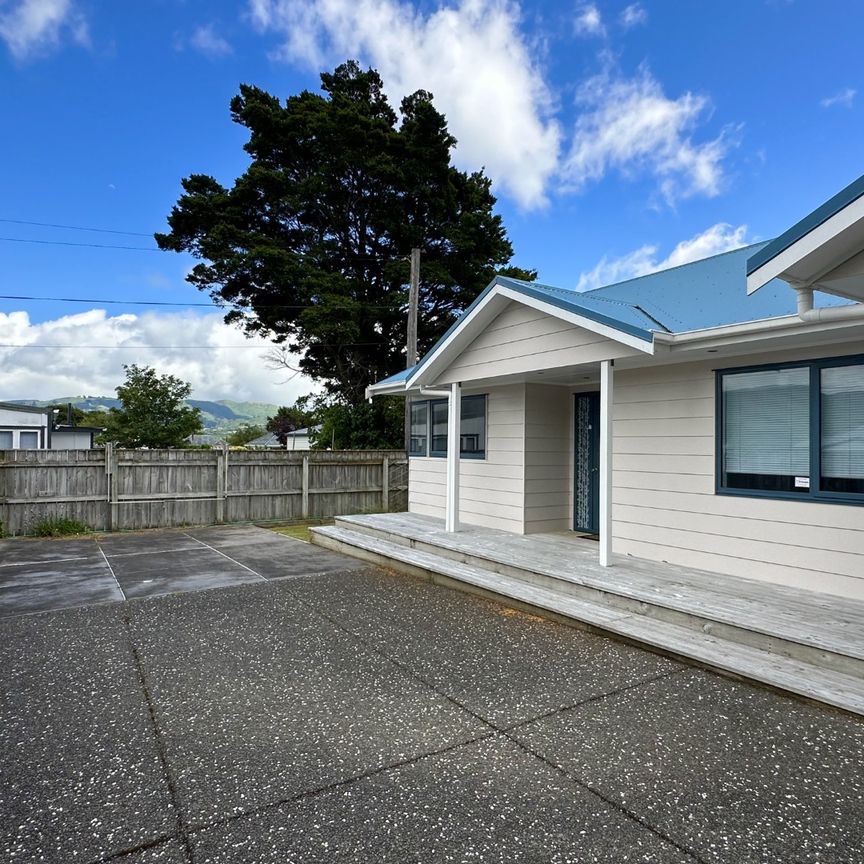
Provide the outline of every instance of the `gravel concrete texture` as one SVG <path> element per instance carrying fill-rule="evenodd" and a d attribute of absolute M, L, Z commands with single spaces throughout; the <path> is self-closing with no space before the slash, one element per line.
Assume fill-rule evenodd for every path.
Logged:
<path fill-rule="evenodd" d="M 743 864 L 826 862 L 858 864 L 864 860 L 864 723 L 855 718 L 787 698 L 749 684 L 733 682 L 699 670 L 692 670 L 522 727 L 513 734 L 519 740 L 584 783 L 675 838 L 701 861 Z"/>
<path fill-rule="evenodd" d="M 23 861 L 154 864 L 357 862 L 586 862 L 665 864 L 863 864 L 864 726 L 860 720 L 719 677 L 577 630 L 518 613 L 498 604 L 378 570 L 345 570 L 304 578 L 302 566 L 318 564 L 316 547 L 307 547 L 291 579 L 276 577 L 228 587 L 6 619 L 0 630 L 0 860 Z M 253 531 L 219 528 L 205 542 L 226 561 L 269 544 Z M 166 552 L 127 548 L 110 559 L 161 561 Z"/>
<path fill-rule="evenodd" d="M 559 773 L 506 739 L 495 736 L 278 807 L 224 824 L 192 836 L 195 864 L 368 864 L 392 864 L 477 861 L 486 864 L 588 862 L 672 864 L 693 864 L 691 858 L 614 807 L 573 784 Z"/>
<path fill-rule="evenodd" d="M 505 607 L 498 603 L 435 587 L 415 579 L 396 579 L 382 571 L 369 570 L 346 577 L 338 574 L 295 582 L 291 587 L 297 596 L 379 651 L 398 660 L 419 677 L 500 729 L 591 698 L 678 671 L 682 664 L 586 631 L 575 637 L 571 628 Z"/>
<path fill-rule="evenodd" d="M 168 597 L 158 603 L 130 605 L 132 637 L 140 654 L 182 806 L 190 824 L 199 824 L 289 798 L 471 739 L 487 731 L 484 724 L 304 607 L 287 589 L 290 581 Z"/>
<path fill-rule="evenodd" d="M 90 861 L 173 834 L 176 820 L 124 621 L 122 603 L 4 620 L 0 661 L 0 814 L 0 860 L 14 863 Z"/>

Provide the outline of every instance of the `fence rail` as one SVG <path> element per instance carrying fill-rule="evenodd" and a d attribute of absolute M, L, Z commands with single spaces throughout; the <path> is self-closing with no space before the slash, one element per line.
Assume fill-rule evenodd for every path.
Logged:
<path fill-rule="evenodd" d="M 121 530 L 252 521 L 287 521 L 328 518 L 343 513 L 407 510 L 407 460 L 403 451 L 281 451 L 265 452 L 217 450 L 119 450 L 109 447 L 97 450 L 0 450 L 0 528 L 11 534 L 23 534 L 48 517 L 74 518 L 96 530 Z"/>

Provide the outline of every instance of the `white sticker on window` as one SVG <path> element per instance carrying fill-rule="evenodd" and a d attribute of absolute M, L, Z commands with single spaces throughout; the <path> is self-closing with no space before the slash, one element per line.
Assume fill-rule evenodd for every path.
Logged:
<path fill-rule="evenodd" d="M 810 489 L 810 477 L 804 477 L 796 476 L 794 479 L 794 487 L 799 488 Z"/>

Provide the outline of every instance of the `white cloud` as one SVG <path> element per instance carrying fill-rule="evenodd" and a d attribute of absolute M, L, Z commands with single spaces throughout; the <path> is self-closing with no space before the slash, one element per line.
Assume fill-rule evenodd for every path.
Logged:
<path fill-rule="evenodd" d="M 74 42 L 83 45 L 89 44 L 89 35 L 86 20 L 70 0 L 19 0 L 15 2 L 0 0 L 0 37 L 6 44 L 11 54 L 18 60 L 25 60 L 57 46 L 64 35 Z"/>
<path fill-rule="evenodd" d="M 564 161 L 562 172 L 565 186 L 578 192 L 590 182 L 600 180 L 612 169 L 628 175 L 645 173 L 657 178 L 660 191 L 668 203 L 697 194 L 714 196 L 719 193 L 723 179 L 722 161 L 730 147 L 727 134 L 699 143 L 692 139 L 691 132 L 708 107 L 707 97 L 688 92 L 673 100 L 666 96 L 660 84 L 645 68 L 637 77 L 630 79 L 618 77 L 607 71 L 587 80 L 577 92 L 577 105 L 581 112 L 577 120 L 571 148 Z"/>
<path fill-rule="evenodd" d="M 95 309 L 39 323 L 31 322 L 27 312 L 0 313 L 0 367 L 4 369 L 0 385 L 0 401 L 11 399 L 48 399 L 68 395 L 113 395 L 115 387 L 123 381 L 123 364 L 151 365 L 161 374 L 173 374 L 193 385 L 193 398 L 218 400 L 223 399 L 291 404 L 297 397 L 316 389 L 309 379 L 298 377 L 285 383 L 289 373 L 269 370 L 262 357 L 273 345 L 264 338 L 246 339 L 238 328 L 225 325 L 220 314 L 156 313 L 109 315 L 104 310 Z M 17 346 L 61 346 L 65 347 L 3 347 L 11 344 Z"/>
<path fill-rule="evenodd" d="M 622 12 L 620 16 L 621 25 L 627 29 L 647 23 L 648 14 L 646 9 L 641 3 L 637 2 L 626 7 Z"/>
<path fill-rule="evenodd" d="M 487 174 L 525 209 L 544 205 L 548 186 L 559 165 L 560 127 L 552 115 L 554 101 L 533 49 L 520 30 L 520 7 L 508 0 L 456 0 L 425 15 L 409 3 L 396 0 L 249 0 L 248 15 L 257 29 L 278 33 L 283 41 L 276 55 L 280 60 L 305 63 L 316 69 L 355 56 L 379 69 L 392 103 L 420 88 L 430 90 L 459 142 L 453 158 L 463 168 L 485 167 Z"/>
<path fill-rule="evenodd" d="M 857 92 L 855 88 L 847 87 L 832 96 L 822 99 L 820 103 L 823 108 L 829 108 L 835 106 L 839 106 L 851 108 Z"/>
<path fill-rule="evenodd" d="M 189 39 L 189 45 L 198 52 L 211 59 L 217 59 L 232 54 L 233 49 L 229 42 L 215 31 L 214 26 L 209 24 L 197 27 Z"/>
<path fill-rule="evenodd" d="M 600 11 L 597 6 L 592 3 L 580 6 L 577 10 L 574 22 L 574 29 L 577 35 L 597 36 L 601 36 L 605 35 L 605 29 Z"/>
<path fill-rule="evenodd" d="M 654 245 L 644 245 L 618 258 L 608 259 L 604 256 L 592 270 L 581 273 L 576 291 L 586 291 L 691 262 L 739 248 L 747 244 L 747 225 L 734 227 L 727 223 L 717 223 L 699 234 L 678 243 L 669 255 L 661 261 L 657 259 L 658 248 Z"/>

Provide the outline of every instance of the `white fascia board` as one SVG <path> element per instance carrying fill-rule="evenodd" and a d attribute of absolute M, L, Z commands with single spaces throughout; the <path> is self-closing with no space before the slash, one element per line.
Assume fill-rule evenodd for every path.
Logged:
<path fill-rule="evenodd" d="M 751 294 L 775 278 L 783 278 L 783 274 L 790 268 L 831 240 L 860 221 L 864 219 L 864 196 L 861 196 L 789 246 L 769 261 L 747 276 L 747 294 Z"/>
<path fill-rule="evenodd" d="M 478 335 L 474 331 L 491 322 L 503 309 L 507 304 L 507 300 L 500 294 L 500 286 L 495 285 L 485 298 L 459 320 L 458 325 L 422 364 L 420 368 L 405 382 L 406 389 L 416 389 L 433 381 L 442 364 L 454 352 L 460 352 Z"/>
<path fill-rule="evenodd" d="M 450 364 L 450 358 L 454 351 L 457 355 L 480 334 L 476 332 L 500 313 L 509 301 L 514 301 L 607 338 L 615 342 L 626 345 L 647 354 L 654 354 L 653 343 L 543 301 L 502 285 L 495 285 L 486 297 L 460 321 L 458 326 L 406 383 L 406 387 L 412 389 L 433 382 L 439 372 Z"/>

